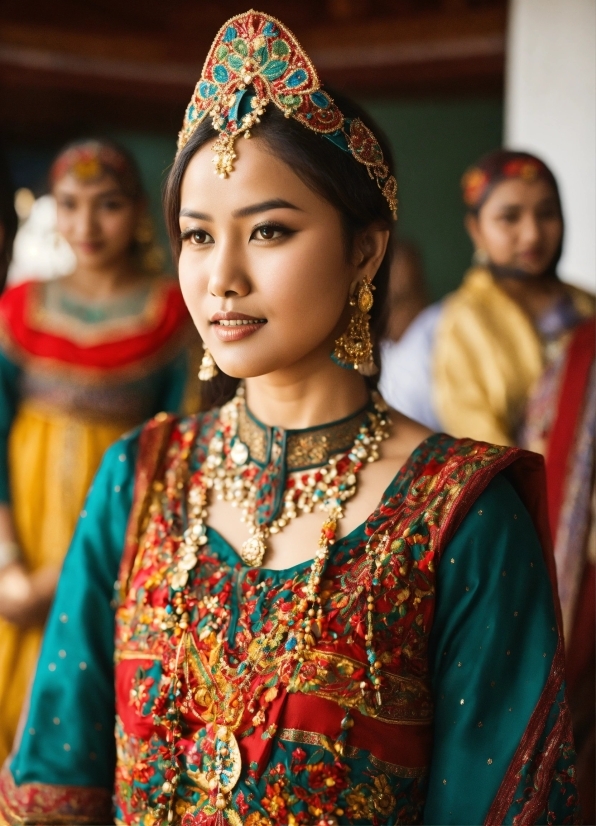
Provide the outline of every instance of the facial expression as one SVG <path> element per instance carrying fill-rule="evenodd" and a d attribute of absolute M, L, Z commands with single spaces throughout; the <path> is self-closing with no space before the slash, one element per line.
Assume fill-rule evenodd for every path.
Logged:
<path fill-rule="evenodd" d="M 468 216 L 467 227 L 476 248 L 487 253 L 494 265 L 518 269 L 532 276 L 540 276 L 550 265 L 561 242 L 563 226 L 557 198 L 550 184 L 542 179 L 530 182 L 518 178 L 499 183 L 491 193 L 477 216 Z"/>
<path fill-rule="evenodd" d="M 140 205 L 124 194 L 115 179 L 107 174 L 97 181 L 83 183 L 68 173 L 55 183 L 53 190 L 57 205 L 57 229 L 73 249 L 79 265 L 97 269 L 115 264 L 128 256 L 140 215 Z"/>
<path fill-rule="evenodd" d="M 281 370 L 312 366 L 314 359 L 329 359 L 333 343 L 346 324 L 349 294 L 360 276 L 358 258 L 353 262 L 348 251 L 339 213 L 330 203 L 310 189 L 287 165 L 272 154 L 263 140 L 257 137 L 236 142 L 237 161 L 229 179 L 214 176 L 211 145 L 202 146 L 189 163 L 182 182 L 180 222 L 182 246 L 179 264 L 180 285 L 188 308 L 203 339 L 222 371 L 235 377 L 259 376 Z"/>

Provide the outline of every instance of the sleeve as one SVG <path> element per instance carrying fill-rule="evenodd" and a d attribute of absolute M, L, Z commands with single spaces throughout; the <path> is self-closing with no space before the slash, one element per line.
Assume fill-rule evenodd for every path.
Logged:
<path fill-rule="evenodd" d="M 382 366 L 379 386 L 385 400 L 398 411 L 434 430 L 440 430 L 441 426 L 433 406 L 431 359 L 434 347 L 435 333 L 442 309 L 442 303 L 437 303 L 423 310 L 412 322 L 398 342 L 382 342 L 381 353 Z"/>
<path fill-rule="evenodd" d="M 578 823 L 577 796 L 572 778 L 573 748 L 569 714 L 565 699 L 560 637 L 555 612 L 552 590 L 538 536 L 527 511 L 510 483 L 499 474 L 475 502 L 444 553 L 437 574 L 437 604 L 429 648 L 435 704 L 434 746 L 424 818 L 425 824 L 491 824 L 512 823 L 517 815 L 525 823 Z"/>
<path fill-rule="evenodd" d="M 136 431 L 115 443 L 106 453 L 81 513 L 65 563 L 46 630 L 19 746 L 0 779 L 0 814 L 4 805 L 6 819 L 12 823 L 11 816 L 32 817 L 31 806 L 43 805 L 43 811 L 34 808 L 36 817 L 43 813 L 44 822 L 106 823 L 109 818 L 115 767 L 115 701 L 113 659 L 114 651 L 114 589 L 125 539 L 125 533 L 132 502 L 138 435 Z"/>
<path fill-rule="evenodd" d="M 8 444 L 10 432 L 15 415 L 18 401 L 18 382 L 21 371 L 19 367 L 8 359 L 6 355 L 0 351 L 0 503 L 7 504 L 10 500 L 10 485 L 8 465 Z"/>
<path fill-rule="evenodd" d="M 511 353 L 507 359 L 503 346 L 500 352 L 495 353 L 490 324 L 472 307 L 453 299 L 448 302 L 437 329 L 432 365 L 433 399 L 442 427 L 449 433 L 457 437 L 468 437 L 501 445 L 512 445 L 512 437 L 509 419 L 508 395 L 503 369 L 511 370 Z"/>

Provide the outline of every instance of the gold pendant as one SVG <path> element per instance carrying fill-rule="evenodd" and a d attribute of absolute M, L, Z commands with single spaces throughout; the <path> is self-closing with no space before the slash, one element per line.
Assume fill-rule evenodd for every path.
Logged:
<path fill-rule="evenodd" d="M 243 821 L 235 819 L 235 812 L 230 808 L 232 791 L 238 782 L 242 769 L 242 761 L 238 743 L 232 731 L 226 725 L 218 726 L 213 741 L 213 756 L 207 771 L 194 771 L 187 769 L 188 776 L 197 786 L 211 796 L 215 795 L 215 809 L 224 813 L 228 822 L 234 825 Z"/>
<path fill-rule="evenodd" d="M 261 531 L 257 531 L 254 536 L 245 541 L 241 547 L 241 556 L 248 566 L 256 567 L 261 565 L 267 549 L 265 541 L 265 536 Z"/>

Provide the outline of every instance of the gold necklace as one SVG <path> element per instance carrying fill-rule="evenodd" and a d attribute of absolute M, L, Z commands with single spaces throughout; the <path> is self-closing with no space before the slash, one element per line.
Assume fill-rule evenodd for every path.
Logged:
<path fill-rule="evenodd" d="M 338 524 L 344 514 L 343 504 L 356 493 L 357 475 L 366 462 L 372 462 L 379 458 L 379 445 L 389 434 L 390 422 L 386 414 L 387 408 L 381 396 L 373 396 L 374 411 L 369 412 L 369 422 L 361 426 L 351 449 L 342 456 L 330 458 L 326 465 L 301 476 L 301 486 L 293 485 L 289 489 L 294 492 L 284 500 L 284 515 L 259 528 L 254 513 L 254 484 L 244 484 L 242 476 L 248 469 L 248 448 L 237 440 L 238 411 L 244 404 L 244 396 L 238 395 L 220 411 L 220 425 L 210 443 L 207 457 L 200 470 L 193 475 L 188 497 L 188 524 L 176 554 L 176 564 L 170 581 L 171 595 L 172 636 L 178 641 L 175 666 L 170 683 L 164 689 L 171 701 L 165 716 L 170 749 L 169 778 L 161 789 L 169 798 L 168 804 L 159 804 L 155 811 L 157 818 L 173 822 L 176 791 L 182 772 L 177 753 L 177 740 L 182 734 L 180 710 L 182 705 L 190 706 L 192 700 L 181 701 L 183 685 L 179 669 L 182 664 L 189 697 L 190 682 L 188 674 L 189 648 L 193 641 L 184 591 L 191 572 L 197 563 L 199 548 L 207 543 L 206 526 L 210 490 L 240 506 L 254 533 L 248 543 L 256 539 L 262 546 L 274 527 L 280 530 L 300 513 L 317 507 L 326 513 L 316 553 L 312 563 L 304 594 L 292 613 L 292 620 L 268 635 L 283 645 L 282 659 L 303 663 L 313 647 L 322 625 L 323 611 L 319 590 L 331 549 L 336 540 Z M 218 702 L 217 691 L 213 689 L 211 709 L 220 706 L 209 728 L 213 756 L 207 772 L 193 772 L 192 777 L 209 795 L 210 804 L 214 810 L 225 813 L 229 823 L 239 822 L 231 804 L 233 790 L 242 773 L 241 755 L 235 733 L 242 726 L 243 714 L 236 714 L 233 720 L 226 714 L 227 702 Z M 240 695 L 253 681 L 263 655 L 262 650 L 257 658 L 247 657 L 250 667 L 244 669 L 240 682 L 235 682 L 239 671 L 226 666 L 228 689 Z M 367 652 L 370 665 L 370 681 L 380 703 L 378 664 L 373 647 L 372 620 L 374 601 L 370 595 L 367 599 Z M 253 725 L 264 723 L 265 711 L 261 705 L 258 719 L 252 718 Z M 351 724 L 348 713 L 342 723 L 342 729 L 348 729 Z M 210 694 L 209 677 L 206 673 L 205 690 Z M 368 686 L 363 681 L 359 686 L 363 694 Z"/>
<path fill-rule="evenodd" d="M 248 523 L 250 538 L 243 543 L 240 554 L 247 565 L 260 566 L 267 550 L 267 540 L 269 536 L 280 532 L 301 513 L 307 513 L 317 509 L 331 514 L 356 494 L 357 475 L 366 462 L 375 462 L 379 457 L 379 445 L 387 435 L 386 405 L 378 394 L 373 395 L 373 409 L 368 412 L 368 421 L 361 424 L 350 448 L 342 454 L 330 456 L 326 462 L 304 473 L 291 476 L 285 492 L 281 514 L 264 524 L 258 524 L 257 505 L 258 486 L 250 474 L 250 450 L 240 438 L 238 432 L 239 419 L 246 409 L 242 387 L 235 398 L 222 408 L 220 416 L 221 427 L 211 441 L 203 474 L 207 486 L 213 488 L 218 498 L 223 499 L 241 510 L 241 521 Z"/>

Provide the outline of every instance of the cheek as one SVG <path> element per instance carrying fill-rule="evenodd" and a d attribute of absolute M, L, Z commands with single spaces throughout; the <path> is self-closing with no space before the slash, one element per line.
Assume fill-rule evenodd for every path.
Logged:
<path fill-rule="evenodd" d="M 344 249 L 327 238 L 307 239 L 293 248 L 279 251 L 279 256 L 272 256 L 267 266 L 259 269 L 258 286 L 265 304 L 264 308 L 270 321 L 269 333 L 275 337 L 276 345 L 288 355 L 317 346 L 334 331 L 345 309 L 349 283 L 349 279 Z"/>
<path fill-rule="evenodd" d="M 207 320 L 210 312 L 202 306 L 208 295 L 208 268 L 205 261 L 201 261 L 201 256 L 185 246 L 180 255 L 178 263 L 178 275 L 180 287 L 184 300 L 194 322 L 201 334 L 205 334 L 208 325 Z"/>
<path fill-rule="evenodd" d="M 122 213 L 105 214 L 100 217 L 100 223 L 105 239 L 112 242 L 117 246 L 128 245 L 133 238 L 136 225 L 136 221 L 134 213 L 130 212 L 120 212 Z"/>

